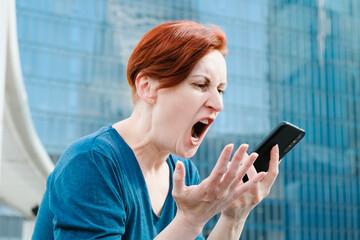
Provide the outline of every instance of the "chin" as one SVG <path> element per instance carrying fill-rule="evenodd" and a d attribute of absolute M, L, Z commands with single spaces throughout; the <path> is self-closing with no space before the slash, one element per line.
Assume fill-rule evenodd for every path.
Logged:
<path fill-rule="evenodd" d="M 180 151 L 175 153 L 175 155 L 179 156 L 180 157 L 185 159 L 192 158 L 196 153 L 198 149 L 198 147 L 194 148 L 190 149 L 192 150 L 184 151 Z"/>

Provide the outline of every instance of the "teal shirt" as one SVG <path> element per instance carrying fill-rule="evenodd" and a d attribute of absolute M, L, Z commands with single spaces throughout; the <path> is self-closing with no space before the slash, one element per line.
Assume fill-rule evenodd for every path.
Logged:
<path fill-rule="evenodd" d="M 170 171 L 170 188 L 160 216 L 156 215 L 152 208 L 145 181 L 139 165 L 132 150 L 113 127 L 108 126 L 93 134 L 80 139 L 67 148 L 59 160 L 54 170 L 48 177 L 46 190 L 38 214 L 32 240 L 45 240 L 58 239 L 64 240 L 99 239 L 126 239 L 143 240 L 155 238 L 174 218 L 177 210 L 175 202 L 171 194 L 173 185 L 172 176 L 177 161 L 182 161 L 186 169 L 185 185 L 197 185 L 200 179 L 197 169 L 189 159 L 183 159 L 177 156 L 170 154 L 167 160 Z M 201 234 L 197 239 L 204 239 Z"/>

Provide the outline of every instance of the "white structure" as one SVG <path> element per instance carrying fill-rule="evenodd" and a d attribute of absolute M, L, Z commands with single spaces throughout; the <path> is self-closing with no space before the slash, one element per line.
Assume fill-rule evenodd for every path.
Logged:
<path fill-rule="evenodd" d="M 52 170 L 54 166 L 39 139 L 33 125 L 28 104 L 27 95 L 24 86 L 20 63 L 17 36 L 15 5 L 15 0 L 1 0 L 0 3 L 0 200 L 23 214 L 28 219 L 32 221 L 35 217 L 32 211 L 33 207 L 40 204 L 41 199 L 45 189 L 45 185 L 47 177 Z"/>

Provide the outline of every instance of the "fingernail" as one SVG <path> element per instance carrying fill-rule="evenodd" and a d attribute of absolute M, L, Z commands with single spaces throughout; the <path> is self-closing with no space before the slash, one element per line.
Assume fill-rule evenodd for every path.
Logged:
<path fill-rule="evenodd" d="M 180 163 L 178 160 L 176 163 L 175 170 L 178 171 L 180 170 Z"/>

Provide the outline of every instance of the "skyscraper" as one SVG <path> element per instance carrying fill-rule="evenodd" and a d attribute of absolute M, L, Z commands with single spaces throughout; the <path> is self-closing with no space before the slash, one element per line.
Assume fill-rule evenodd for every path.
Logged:
<path fill-rule="evenodd" d="M 360 234 L 360 177 L 360 96 L 360 3 L 356 0 L 333 1 L 325 0 L 256 0 L 198 1 L 132 0 L 42 1 L 17 0 L 18 34 L 22 66 L 33 118 L 40 137 L 54 162 L 70 142 L 105 125 L 127 117 L 131 111 L 130 93 L 126 80 L 126 63 L 132 49 L 144 33 L 156 25 L 166 21 L 186 19 L 215 24 L 223 28 L 228 38 L 229 53 L 227 57 L 229 86 L 224 96 L 225 107 L 193 160 L 204 178 L 209 174 L 225 144 L 233 142 L 237 145 L 246 141 L 253 148 L 279 121 L 285 120 L 295 123 L 307 131 L 306 137 L 282 160 L 279 176 L 270 196 L 257 207 L 249 217 L 243 233 L 243 239 L 358 239 Z M 207 225 L 209 229 L 214 223 L 215 219 Z"/>

